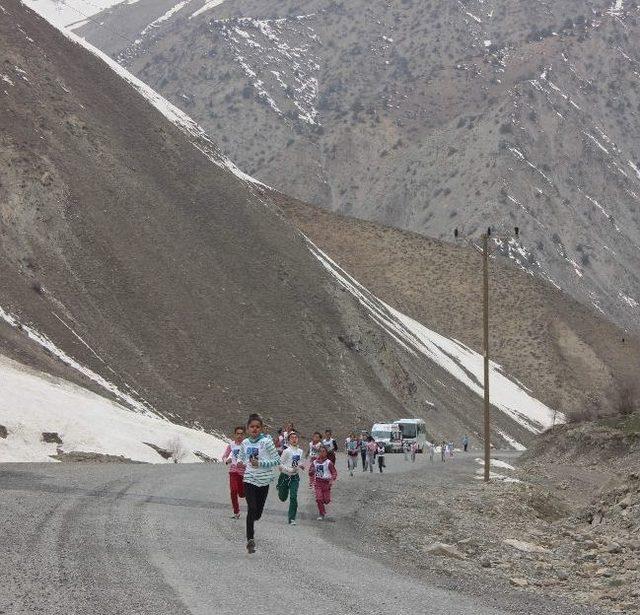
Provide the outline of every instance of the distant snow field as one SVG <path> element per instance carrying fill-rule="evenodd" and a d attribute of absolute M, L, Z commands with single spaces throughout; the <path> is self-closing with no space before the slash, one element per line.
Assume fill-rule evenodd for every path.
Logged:
<path fill-rule="evenodd" d="M 57 27 L 80 26 L 90 18 L 104 10 L 119 4 L 135 4 L 140 0 L 23 0 L 24 4 L 41 15 L 45 19 Z"/>
<path fill-rule="evenodd" d="M 166 420 L 137 413 L 81 387 L 27 368 L 5 357 L 0 356 L 0 424 L 8 431 L 7 438 L 0 437 L 0 462 L 51 462 L 59 447 L 65 452 L 91 452 L 125 457 L 137 461 L 153 463 L 168 462 L 144 442 L 153 444 L 161 448 L 179 450 L 183 453 L 182 462 L 197 462 L 202 460 L 193 453 L 197 451 L 213 458 L 220 458 L 226 443 L 210 434 L 174 424 Z M 57 432 L 63 444 L 42 442 L 42 432 Z"/>

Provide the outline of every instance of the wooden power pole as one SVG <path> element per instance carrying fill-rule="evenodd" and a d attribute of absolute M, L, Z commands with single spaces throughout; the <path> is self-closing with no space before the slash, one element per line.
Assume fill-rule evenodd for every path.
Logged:
<path fill-rule="evenodd" d="M 483 340 L 484 362 L 484 482 L 490 481 L 490 450 L 491 446 L 490 417 L 489 366 L 490 368 L 489 357 L 489 236 L 486 232 L 482 237 L 483 261 Z"/>
<path fill-rule="evenodd" d="M 491 254 L 490 239 L 493 235 L 490 226 L 481 237 L 482 241 L 483 275 L 483 337 L 484 371 L 484 482 L 490 481 L 491 445 L 490 412 L 491 407 L 490 400 L 490 359 L 489 336 L 489 259 Z M 495 239 L 508 240 L 512 237 L 505 235 L 498 235 Z M 459 229 L 455 228 L 454 235 L 457 240 L 460 236 Z M 519 227 L 514 227 L 514 236 L 519 237 Z M 478 245 L 472 244 L 477 249 Z"/>

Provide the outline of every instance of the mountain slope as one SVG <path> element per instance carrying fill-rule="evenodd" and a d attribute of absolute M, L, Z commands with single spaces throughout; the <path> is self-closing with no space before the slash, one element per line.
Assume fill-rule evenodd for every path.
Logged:
<path fill-rule="evenodd" d="M 444 239 L 455 225 L 471 233 L 490 224 L 511 229 L 517 223 L 525 232 L 522 240 L 502 251 L 523 268 L 551 281 L 585 304 L 592 305 L 623 327 L 639 331 L 640 287 L 638 196 L 640 192 L 637 74 L 640 60 L 637 5 L 616 0 L 563 0 L 559 2 L 504 3 L 498 0 L 365 2 L 229 0 L 219 3 L 141 1 L 133 5 L 118 5 L 78 31 L 119 59 L 137 75 L 195 117 L 242 168 L 283 192 L 327 208 Z"/>
<path fill-rule="evenodd" d="M 509 373 L 532 389 L 534 395 L 551 407 L 569 414 L 583 410 L 586 405 L 596 399 L 606 409 L 615 401 L 618 391 L 634 381 L 640 369 L 640 340 L 621 331 L 596 311 L 581 305 L 547 283 L 494 258 L 490 266 L 490 295 L 491 357 Z M 482 351 L 481 255 L 463 242 L 457 245 L 438 241 L 416 234 L 335 214 L 272 192 L 273 198 L 291 220 L 311 239 L 382 300 L 419 322 L 478 351 Z"/>
<path fill-rule="evenodd" d="M 1 350 L 20 361 L 87 386 L 143 414 L 165 416 L 174 421 L 219 430 L 243 420 L 249 411 L 261 410 L 272 426 L 293 417 L 303 432 L 327 423 L 338 430 L 369 427 L 372 422 L 406 415 L 426 417 L 432 439 L 465 432 L 481 437 L 481 356 L 457 342 L 441 336 L 379 301 L 287 223 L 262 187 L 225 159 L 198 125 L 129 74 L 64 39 L 19 4 L 5 1 L 0 15 L 5 113 L 2 118 L 3 173 L 0 206 L 4 219 Z M 496 446 L 520 446 L 563 417 L 535 399 L 495 366 L 496 393 L 492 438 Z"/>
<path fill-rule="evenodd" d="M 17 2 L 4 0 L 0 14 L 0 46 L 3 56 L 2 118 L 0 209 L 3 219 L 0 349 L 13 358 L 84 385 L 145 414 L 154 414 L 215 430 L 228 429 L 252 411 L 261 411 L 272 426 L 293 417 L 303 431 L 329 425 L 340 431 L 407 414 L 428 418 L 432 438 L 467 431 L 479 437 L 482 417 L 477 371 L 482 357 L 450 340 L 440 340 L 441 350 L 433 349 L 432 340 L 440 337 L 385 306 L 354 281 L 345 286 L 343 276 L 283 218 L 264 190 L 221 156 L 202 129 L 152 91 L 66 39 Z M 493 436 L 497 445 L 528 443 L 534 434 L 560 419 L 497 369 L 495 373 L 505 394 L 497 397 Z"/>
<path fill-rule="evenodd" d="M 185 139 L 183 135 L 102 62 L 64 38 L 43 21 L 14 2 L 4 2 L 0 22 L 0 47 L 4 58 L 1 126 L 2 280 L 2 308 L 13 329 L 2 327 L 3 350 L 16 358 L 47 363 L 54 347 L 86 369 L 75 379 L 105 389 L 87 370 L 114 385 L 112 394 L 157 412 L 217 429 L 228 428 L 258 409 L 275 422 L 295 413 L 303 421 L 321 413 L 325 421 L 349 420 L 360 409 L 393 408 L 395 403 L 364 362 L 344 353 L 338 335 L 347 335 L 344 315 L 325 289 L 326 276 L 297 234 L 247 189 L 246 185 L 225 168 L 214 165 Z M 34 351 L 31 331 L 47 337 L 49 352 Z"/>

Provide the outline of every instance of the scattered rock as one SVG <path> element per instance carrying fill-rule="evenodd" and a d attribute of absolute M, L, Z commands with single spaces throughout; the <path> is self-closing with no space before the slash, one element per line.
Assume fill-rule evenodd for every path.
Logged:
<path fill-rule="evenodd" d="M 62 440 L 57 432 L 42 432 L 41 440 L 46 443 L 62 444 Z"/>
<path fill-rule="evenodd" d="M 435 555 L 454 558 L 459 559 L 466 559 L 466 556 L 455 547 L 455 546 L 439 542 L 436 542 L 429 546 L 424 549 L 424 552 L 431 555 Z"/>
<path fill-rule="evenodd" d="M 510 583 L 515 586 L 518 587 L 522 588 L 527 587 L 530 583 L 526 580 L 528 579 L 520 578 L 510 578 Z"/>
<path fill-rule="evenodd" d="M 219 463 L 219 460 L 215 458 L 211 457 L 200 451 L 193 451 L 194 455 L 206 463 Z"/>
<path fill-rule="evenodd" d="M 74 463 L 132 463 L 136 464 L 145 462 L 135 461 L 127 457 L 90 452 L 75 451 L 65 452 L 59 449 L 55 455 L 50 455 L 51 458 L 61 462 Z"/>
<path fill-rule="evenodd" d="M 551 553 L 550 550 L 535 544 L 520 540 L 516 539 L 506 539 L 502 542 L 522 552 L 529 553 Z"/>
<path fill-rule="evenodd" d="M 8 436 L 8 431 L 6 427 L 2 425 L 0 425 L 0 438 L 6 439 Z"/>
<path fill-rule="evenodd" d="M 146 445 L 150 447 L 156 451 L 160 456 L 167 460 L 173 457 L 173 453 L 172 452 L 157 445 L 152 443 L 146 442 L 142 442 Z"/>

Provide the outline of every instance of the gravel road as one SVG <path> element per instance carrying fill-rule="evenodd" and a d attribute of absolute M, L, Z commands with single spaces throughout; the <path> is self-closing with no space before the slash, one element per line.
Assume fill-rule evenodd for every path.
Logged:
<path fill-rule="evenodd" d="M 0 580 L 0 613 L 93 614 L 236 614 L 250 609 L 282 614 L 306 612 L 310 604 L 314 613 L 364 614 L 390 612 L 491 615 L 502 613 L 556 612 L 525 592 L 504 601 L 509 606 L 503 610 L 499 597 L 448 590 L 412 576 L 367 547 L 367 536 L 344 535 L 354 531 L 352 522 L 363 493 L 379 488 L 409 467 L 397 456 L 388 456 L 390 477 L 358 473 L 352 479 L 344 471 L 334 489 L 333 522 L 316 522 L 315 506 L 305 477 L 300 489 L 301 512 L 297 527 L 286 525 L 286 505 L 279 502 L 272 487 L 262 521 L 257 524 L 257 553 L 250 557 L 244 549 L 244 521 L 230 519 L 226 468 L 220 465 L 18 464 L 0 465 L 0 533 L 3 570 Z M 437 471 L 460 472 L 452 462 Z"/>

